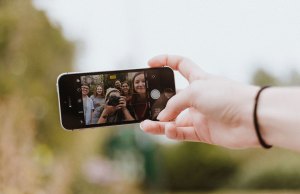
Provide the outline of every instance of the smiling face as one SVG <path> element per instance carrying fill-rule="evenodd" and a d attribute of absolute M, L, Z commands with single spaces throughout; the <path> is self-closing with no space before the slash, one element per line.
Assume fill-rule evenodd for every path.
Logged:
<path fill-rule="evenodd" d="M 89 91 L 89 87 L 87 85 L 83 85 L 82 87 L 81 85 L 82 95 L 84 96 L 88 95 Z"/>
<path fill-rule="evenodd" d="M 141 94 L 145 94 L 146 93 L 145 84 L 145 78 L 144 74 L 140 74 L 136 76 L 134 80 L 134 89 L 137 93 Z"/>
<path fill-rule="evenodd" d="M 103 94 L 103 90 L 101 86 L 98 86 L 96 90 L 97 94 L 98 95 L 102 95 Z"/>
<path fill-rule="evenodd" d="M 123 83 L 121 87 L 121 88 L 124 93 L 128 93 L 129 91 L 129 87 L 128 83 Z"/>
<path fill-rule="evenodd" d="M 120 87 L 121 89 L 121 83 L 118 79 L 116 82 L 115 80 L 115 88 L 119 89 Z"/>

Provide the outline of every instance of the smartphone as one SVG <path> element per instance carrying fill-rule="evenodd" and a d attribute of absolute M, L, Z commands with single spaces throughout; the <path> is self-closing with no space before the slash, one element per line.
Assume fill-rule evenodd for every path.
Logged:
<path fill-rule="evenodd" d="M 64 73 L 58 76 L 57 81 L 57 87 L 59 103 L 60 120 L 63 128 L 69 130 L 97 127 L 138 123 L 146 119 L 155 120 L 160 111 L 164 109 L 169 99 L 174 95 L 176 90 L 173 70 L 167 67 L 161 67 L 157 68 L 134 69 L 114 71 L 98 72 L 72 73 Z"/>

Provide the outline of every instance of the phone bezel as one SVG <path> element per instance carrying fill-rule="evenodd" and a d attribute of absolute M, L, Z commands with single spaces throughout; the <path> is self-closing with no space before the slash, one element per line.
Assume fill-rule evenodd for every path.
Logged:
<path fill-rule="evenodd" d="M 70 75 L 75 75 L 82 76 L 89 75 L 108 74 L 126 73 L 131 72 L 137 72 L 151 70 L 166 70 L 172 73 L 172 84 L 174 87 L 174 91 L 176 94 L 176 88 L 175 81 L 174 72 L 171 68 L 166 66 L 166 67 L 143 68 L 118 70 L 90 72 L 68 72 L 60 74 L 57 78 L 56 87 L 57 85 L 58 100 L 60 120 L 60 124 L 64 130 L 71 131 L 76 130 L 80 130 L 92 128 L 103 127 L 107 127 L 123 125 L 134 124 L 141 122 L 143 120 L 125 121 L 121 122 L 123 123 L 110 123 L 96 124 L 84 125 L 84 127 L 76 128 L 66 128 L 63 123 L 62 112 L 61 98 L 61 94 L 59 88 L 59 84 L 62 77 Z"/>

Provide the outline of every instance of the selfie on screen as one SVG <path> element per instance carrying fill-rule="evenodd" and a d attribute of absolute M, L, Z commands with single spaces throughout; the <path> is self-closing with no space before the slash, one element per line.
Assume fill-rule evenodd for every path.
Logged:
<path fill-rule="evenodd" d="M 175 93 L 171 88 L 165 88 L 161 91 L 157 90 L 157 95 L 153 96 L 149 96 L 147 91 L 145 73 L 143 70 L 138 72 L 130 72 L 114 74 L 109 74 L 91 75 L 81 76 L 81 87 L 83 107 L 85 123 L 87 125 L 110 123 L 122 123 L 130 121 L 142 120 L 146 118 L 150 118 L 155 119 L 161 110 L 165 107 L 167 102 Z"/>

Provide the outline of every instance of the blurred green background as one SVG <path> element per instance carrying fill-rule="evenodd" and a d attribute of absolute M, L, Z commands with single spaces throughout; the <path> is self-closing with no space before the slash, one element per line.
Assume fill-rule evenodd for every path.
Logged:
<path fill-rule="evenodd" d="M 93 129 L 71 132 L 63 131 L 59 123 L 56 88 L 56 78 L 60 73 L 73 70 L 76 44 L 65 39 L 59 27 L 51 25 L 44 13 L 35 9 L 30 0 L 0 0 L 0 155 L 0 194 L 38 194 L 51 193 L 56 194 L 131 193 L 135 194 L 150 193 L 300 193 L 300 155 L 296 153 L 275 148 L 267 151 L 260 149 L 238 150 L 230 150 L 197 143 L 164 143 L 140 131 L 137 125 L 127 125 L 122 127 Z M 300 85 L 300 75 L 293 68 L 289 76 L 284 78 L 274 76 L 264 69 L 258 69 L 253 75 L 252 83 L 260 85 Z"/>

